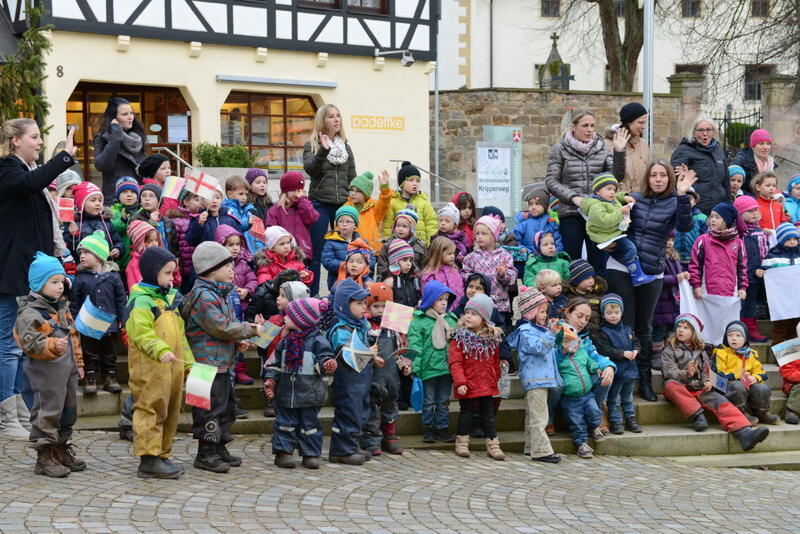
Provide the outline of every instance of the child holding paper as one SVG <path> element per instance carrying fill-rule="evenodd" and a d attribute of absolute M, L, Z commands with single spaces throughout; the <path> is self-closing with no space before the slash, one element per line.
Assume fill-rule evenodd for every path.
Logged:
<path fill-rule="evenodd" d="M 788 223 L 780 224 L 775 232 L 777 243 L 769 252 L 762 263 L 761 272 L 756 271 L 756 275 L 764 276 L 766 270 L 775 268 L 791 266 L 800 264 L 800 234 L 795 226 Z M 793 337 L 798 323 L 798 319 L 773 320 L 772 344 L 777 344 Z"/>
<path fill-rule="evenodd" d="M 132 288 L 128 304 L 130 311 L 126 324 L 129 339 L 128 358 L 131 391 L 136 400 L 133 413 L 134 454 L 141 458 L 137 474 L 141 478 L 177 478 L 185 471 L 182 467 L 171 462 L 170 457 L 181 408 L 184 374 L 195 362 L 185 334 L 184 321 L 176 308 L 178 292 L 171 284 L 177 265 L 176 258 L 163 247 L 150 247 L 143 253 L 140 262 L 142 281 Z"/>
<path fill-rule="evenodd" d="M 70 294 L 70 310 L 73 317 L 77 317 L 85 300 L 89 299 L 96 308 L 115 316 L 115 320 L 99 340 L 81 333 L 81 344 L 85 362 L 84 395 L 91 395 L 97 393 L 97 383 L 101 375 L 105 378 L 103 390 L 113 393 L 119 393 L 123 390 L 116 380 L 116 355 L 114 342 L 127 319 L 126 294 L 119 272 L 119 268 L 114 262 L 107 262 L 109 252 L 108 245 L 102 232 L 98 231 L 82 240 L 77 247 L 80 261 Z"/>
<path fill-rule="evenodd" d="M 389 258 L 389 267 L 393 280 L 392 284 L 393 288 L 394 302 L 411 307 L 416 307 L 419 302 L 420 296 L 420 282 L 418 274 L 418 269 L 414 262 L 414 252 L 410 245 L 405 241 L 401 239 L 393 239 L 388 248 Z"/>

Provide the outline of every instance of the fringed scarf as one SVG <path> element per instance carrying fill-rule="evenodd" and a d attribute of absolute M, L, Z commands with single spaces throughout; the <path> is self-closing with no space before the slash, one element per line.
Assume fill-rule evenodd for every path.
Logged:
<path fill-rule="evenodd" d="M 304 343 L 306 338 L 311 331 L 311 328 L 303 331 L 297 331 L 293 330 L 288 333 L 284 339 L 285 343 L 284 358 L 284 366 L 289 373 L 294 373 L 298 372 L 302 365 L 304 354 Z"/>
<path fill-rule="evenodd" d="M 579 140 L 573 135 L 573 131 L 571 129 L 566 132 L 563 139 L 565 143 L 572 148 L 581 155 L 585 156 L 589 154 L 589 153 L 596 143 L 596 138 L 594 137 L 588 142 L 584 142 Z"/>
<path fill-rule="evenodd" d="M 465 357 L 480 360 L 489 359 L 498 346 L 499 341 L 494 331 L 478 334 L 467 328 L 458 328 L 453 335 L 452 338 L 462 351 Z"/>

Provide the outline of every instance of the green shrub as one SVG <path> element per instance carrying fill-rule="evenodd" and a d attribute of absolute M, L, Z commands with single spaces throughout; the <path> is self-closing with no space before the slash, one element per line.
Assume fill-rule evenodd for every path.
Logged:
<path fill-rule="evenodd" d="M 212 167 L 247 168 L 254 166 L 255 156 L 251 155 L 247 147 L 242 145 L 226 146 L 222 147 L 218 145 L 205 142 L 197 145 L 194 150 L 194 155 L 202 167 Z"/>
<path fill-rule="evenodd" d="M 727 127 L 725 134 L 728 147 L 735 147 L 742 148 L 748 146 L 750 134 L 756 129 L 756 126 L 744 123 L 735 122 L 731 122 Z"/>

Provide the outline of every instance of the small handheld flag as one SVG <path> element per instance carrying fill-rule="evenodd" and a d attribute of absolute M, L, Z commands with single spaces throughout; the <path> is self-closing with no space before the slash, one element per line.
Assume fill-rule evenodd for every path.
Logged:
<path fill-rule="evenodd" d="M 171 175 L 166 178 L 163 190 L 162 197 L 174 199 L 178 199 L 181 191 L 184 187 L 186 183 L 186 179 L 173 175 Z"/>
<path fill-rule="evenodd" d="M 348 343 L 343 346 L 341 354 L 343 359 L 351 368 L 360 373 L 372 360 L 374 355 L 370 348 L 365 345 L 354 331 Z"/>
<path fill-rule="evenodd" d="M 58 210 L 59 220 L 62 222 L 75 222 L 74 199 L 70 198 L 65 198 L 63 197 L 58 199 Z"/>
<path fill-rule="evenodd" d="M 86 298 L 81 308 L 75 321 L 75 328 L 82 334 L 97 340 L 101 339 L 111 326 L 116 319 L 116 315 L 101 310 L 93 305 L 90 298 Z"/>
<path fill-rule="evenodd" d="M 210 411 L 211 405 L 210 399 L 212 385 L 218 369 L 214 366 L 195 362 L 192 367 L 186 382 L 186 396 L 185 401 L 187 405 Z"/>
<path fill-rule="evenodd" d="M 217 179 L 202 172 L 191 169 L 187 169 L 184 176 L 186 181 L 184 188 L 188 191 L 208 200 L 212 200 L 214 194 L 217 190 L 219 183 Z"/>

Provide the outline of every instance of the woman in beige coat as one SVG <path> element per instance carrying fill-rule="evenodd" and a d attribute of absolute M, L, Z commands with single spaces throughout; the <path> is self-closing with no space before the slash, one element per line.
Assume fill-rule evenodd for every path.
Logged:
<path fill-rule="evenodd" d="M 606 133 L 605 142 L 609 150 L 613 150 L 613 137 L 617 130 L 626 128 L 630 136 L 626 147 L 625 174 L 621 189 L 628 192 L 641 191 L 644 172 L 649 160 L 649 147 L 643 135 L 647 126 L 648 112 L 644 106 L 634 101 L 623 106 L 620 110 L 620 123 L 611 127 Z"/>

